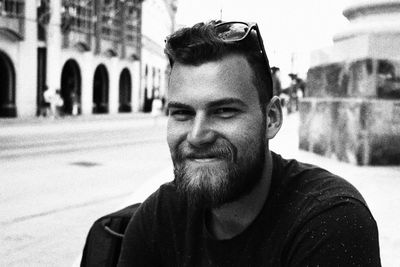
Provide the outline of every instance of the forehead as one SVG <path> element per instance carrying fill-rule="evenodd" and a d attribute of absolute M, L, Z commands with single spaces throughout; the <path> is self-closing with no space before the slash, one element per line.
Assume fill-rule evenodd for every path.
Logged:
<path fill-rule="evenodd" d="M 181 102 L 188 104 L 192 101 L 201 101 L 206 102 L 226 98 L 237 98 L 250 105 L 256 104 L 252 102 L 258 102 L 258 96 L 256 88 L 253 82 L 253 72 L 248 62 L 243 56 L 237 55 L 230 55 L 219 60 L 205 63 L 198 66 L 186 65 L 175 63 L 170 76 L 168 95 L 168 101 Z"/>

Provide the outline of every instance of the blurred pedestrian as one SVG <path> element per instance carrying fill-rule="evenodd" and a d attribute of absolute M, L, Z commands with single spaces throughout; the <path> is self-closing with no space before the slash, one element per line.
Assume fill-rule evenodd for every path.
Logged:
<path fill-rule="evenodd" d="M 51 112 L 51 93 L 49 90 L 48 86 L 45 86 L 45 89 L 43 93 L 41 101 L 40 116 L 46 117 L 50 116 Z"/>
<path fill-rule="evenodd" d="M 280 71 L 280 69 L 281 68 L 273 66 L 275 67 L 271 67 L 272 78 L 273 88 L 273 95 L 280 96 L 280 95 L 282 91 L 280 76 L 279 77 Z"/>
<path fill-rule="evenodd" d="M 44 100 L 47 106 L 49 107 L 46 113 L 46 116 L 51 118 L 53 119 L 57 116 L 56 103 L 57 97 L 55 92 L 56 91 L 47 87 L 44 93 Z"/>
<path fill-rule="evenodd" d="M 60 91 L 61 90 L 57 89 L 54 95 L 52 100 L 52 104 L 54 115 L 54 117 L 58 117 L 62 115 L 63 115 L 63 108 L 64 102 L 61 96 Z"/>
<path fill-rule="evenodd" d="M 76 93 L 74 92 L 76 91 L 71 91 L 70 98 L 72 107 L 71 114 L 74 116 L 78 115 L 79 112 L 78 107 L 78 98 Z"/>
<path fill-rule="evenodd" d="M 288 114 L 295 112 L 298 110 L 298 100 L 297 83 L 296 78 L 297 80 L 297 74 L 293 73 L 290 73 L 289 76 L 291 78 L 291 82 L 290 85 L 287 90 L 289 99 L 288 100 L 287 110 Z"/>
<path fill-rule="evenodd" d="M 152 103 L 152 107 L 151 114 L 152 115 L 154 124 L 157 124 L 158 118 L 163 115 L 163 107 L 162 100 L 158 91 L 155 91 L 154 96 Z"/>

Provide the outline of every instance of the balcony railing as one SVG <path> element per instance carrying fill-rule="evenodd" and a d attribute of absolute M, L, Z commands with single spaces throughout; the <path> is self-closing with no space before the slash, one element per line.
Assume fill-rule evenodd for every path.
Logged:
<path fill-rule="evenodd" d="M 87 34 L 93 34 L 93 25 L 94 11 L 93 4 L 91 4 L 91 1 L 82 1 L 76 0 L 74 1 L 66 1 L 62 8 L 62 27 L 64 32 L 72 30 Z"/>
<path fill-rule="evenodd" d="M 101 18 L 101 37 L 112 41 L 119 42 L 121 38 L 122 28 L 122 22 L 121 18 L 118 13 L 120 12 L 119 7 L 113 8 L 114 7 L 105 6 L 102 11 Z"/>
<path fill-rule="evenodd" d="M 90 50 L 91 43 L 95 43 L 95 53 L 103 53 L 112 56 L 117 56 L 136 59 L 140 57 L 141 33 L 141 6 L 142 0 L 106 0 L 102 1 L 88 0 L 63 0 L 62 15 L 62 30 L 64 34 L 64 47 L 68 47 L 75 44 L 78 41 L 82 44 L 86 42 Z M 84 40 L 77 40 L 83 38 Z"/>
<path fill-rule="evenodd" d="M 61 29 L 64 34 L 64 46 L 66 47 L 78 44 L 86 50 L 90 50 L 92 41 L 92 36 L 94 33 L 95 13 L 94 10 L 94 1 L 84 0 L 86 1 L 78 0 L 64 0 L 62 8 L 62 16 Z"/>
<path fill-rule="evenodd" d="M 132 0 L 131 3 L 125 11 L 124 28 L 123 35 L 125 46 L 124 45 L 123 56 L 128 57 L 136 60 L 140 58 L 141 42 L 141 21 L 142 13 L 141 5 L 140 1 L 136 0 Z"/>
<path fill-rule="evenodd" d="M 15 17 L 19 18 L 24 16 L 24 12 L 25 2 L 24 0 L 0 0 L 0 15 L 2 16 L 11 17 Z"/>

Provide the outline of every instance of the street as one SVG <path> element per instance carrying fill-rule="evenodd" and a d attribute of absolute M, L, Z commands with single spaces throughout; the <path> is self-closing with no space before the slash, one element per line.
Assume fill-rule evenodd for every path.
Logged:
<path fill-rule="evenodd" d="M 99 217 L 129 204 L 141 201 L 162 183 L 172 178 L 171 164 L 165 137 L 165 117 L 155 121 L 148 116 L 139 118 L 119 117 L 89 121 L 75 121 L 71 120 L 30 124 L 13 124 L 0 128 L 0 169 L 2 185 L 0 191 L 0 222 L 2 229 L 0 236 L 0 266 L 70 266 L 78 261 L 90 225 Z M 285 116 L 285 121 L 280 133 L 270 143 L 271 149 L 287 158 L 296 158 L 302 161 L 316 164 L 342 176 L 356 186 L 365 198 L 378 224 L 380 239 L 382 266 L 400 266 L 400 229 L 400 196 L 398 192 L 400 181 L 400 167 L 360 167 L 297 150 L 297 135 L 298 115 Z"/>
<path fill-rule="evenodd" d="M 151 118 L 144 120 L 132 119 L 115 122 L 111 121 L 83 123 L 86 127 L 79 127 L 76 122 L 59 122 L 41 127 L 41 131 L 35 132 L 35 126 L 24 127 L 8 130 L 14 132 L 13 140 L 4 142 L 12 138 L 1 130 L 0 172 L 2 184 L 0 192 L 1 227 L 0 240 L 0 266 L 69 266 L 75 261 L 82 249 L 90 225 L 99 217 L 120 208 L 137 189 L 148 181 L 163 174 L 169 175 L 170 161 L 165 139 L 165 119 L 159 119 L 156 126 Z M 53 145 L 44 144 L 46 139 L 52 141 Z M 66 136 L 66 142 L 62 142 L 63 137 Z M 117 128 L 114 134 L 113 128 Z M 40 134 L 45 137 L 39 138 Z"/>

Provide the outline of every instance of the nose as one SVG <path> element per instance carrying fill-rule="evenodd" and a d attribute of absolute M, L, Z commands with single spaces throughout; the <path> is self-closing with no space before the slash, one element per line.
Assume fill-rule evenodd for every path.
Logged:
<path fill-rule="evenodd" d="M 201 114 L 196 114 L 196 116 L 194 120 L 190 130 L 187 136 L 187 139 L 188 143 L 195 147 L 199 147 L 205 145 L 210 144 L 214 142 L 216 138 L 216 134 L 214 130 L 212 128 L 209 121 L 205 115 Z"/>

